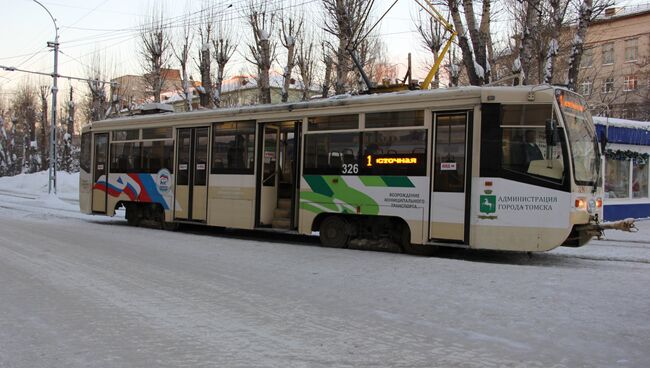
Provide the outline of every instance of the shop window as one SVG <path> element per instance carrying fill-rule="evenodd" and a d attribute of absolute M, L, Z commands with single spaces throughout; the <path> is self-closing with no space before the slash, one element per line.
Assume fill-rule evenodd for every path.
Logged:
<path fill-rule="evenodd" d="M 216 123 L 213 128 L 212 165 L 212 174 L 253 174 L 254 165 L 255 133 L 256 126 L 254 121 Z"/>
<path fill-rule="evenodd" d="M 648 166 L 647 161 L 643 161 L 643 162 L 635 160 L 633 164 L 632 181 L 632 190 L 633 198 L 648 198 L 649 191 L 648 180 Z"/>
<path fill-rule="evenodd" d="M 398 111 L 374 113 L 367 113 L 365 117 L 365 128 L 383 128 L 394 127 L 417 126 L 424 126 L 424 113 L 421 109 L 417 111 Z"/>
<path fill-rule="evenodd" d="M 629 198 L 629 188 L 630 160 L 620 160 L 609 158 L 607 158 L 606 163 L 605 194 L 607 198 Z"/>
<path fill-rule="evenodd" d="M 349 133 L 309 134 L 305 136 L 305 147 L 304 174 L 314 174 L 318 175 L 335 174 L 356 175 L 359 173 L 358 158 L 360 142 L 359 144 L 360 133 L 356 132 Z"/>

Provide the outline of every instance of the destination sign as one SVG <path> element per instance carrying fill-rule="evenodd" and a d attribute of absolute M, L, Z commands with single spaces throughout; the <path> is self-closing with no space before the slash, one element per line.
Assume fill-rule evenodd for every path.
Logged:
<path fill-rule="evenodd" d="M 419 160 L 418 157 L 410 156 L 384 155 L 366 155 L 366 166 L 369 167 L 385 165 L 417 165 Z"/>

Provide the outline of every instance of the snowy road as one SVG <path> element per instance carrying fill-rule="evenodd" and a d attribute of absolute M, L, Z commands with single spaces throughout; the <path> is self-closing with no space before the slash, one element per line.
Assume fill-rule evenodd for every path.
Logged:
<path fill-rule="evenodd" d="M 4 192 L 0 194 L 0 367 L 603 367 L 650 367 L 650 246 L 647 235 L 596 242 L 587 247 L 533 255 L 452 250 L 428 257 L 350 250 L 325 249 L 308 240 L 274 236 L 274 240 L 232 232 L 196 231 L 176 233 L 127 227 L 124 220 L 80 215 L 70 203 Z"/>

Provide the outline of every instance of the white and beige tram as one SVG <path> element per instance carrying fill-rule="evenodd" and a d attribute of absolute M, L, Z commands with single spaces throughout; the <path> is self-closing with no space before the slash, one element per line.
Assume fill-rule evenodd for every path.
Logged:
<path fill-rule="evenodd" d="M 523 251 L 546 251 L 562 245 L 581 246 L 599 231 L 602 214 L 601 158 L 592 121 L 582 97 L 565 89 L 544 85 L 517 87 L 470 87 L 361 96 L 344 96 L 307 102 L 125 117 L 90 123 L 82 128 L 80 202 L 81 212 L 111 216 L 123 205 L 130 225 L 153 220 L 168 228 L 180 223 L 247 229 L 260 229 L 318 235 L 325 246 L 346 247 L 352 239 L 385 240 L 414 246 L 427 244 Z"/>

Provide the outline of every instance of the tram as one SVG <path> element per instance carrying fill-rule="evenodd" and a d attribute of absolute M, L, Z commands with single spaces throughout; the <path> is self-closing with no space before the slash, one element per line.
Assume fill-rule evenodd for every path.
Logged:
<path fill-rule="evenodd" d="M 511 87 L 468 87 L 359 96 L 342 96 L 306 102 L 124 117 L 89 123 L 82 128 L 81 166 L 79 192 L 80 208 L 83 213 L 112 216 L 122 206 L 131 225 L 154 221 L 164 228 L 173 228 L 183 223 L 317 235 L 324 246 L 347 247 L 353 240 L 389 241 L 400 246 L 438 245 L 519 251 L 545 251 L 561 246 L 582 246 L 601 231 L 602 203 L 601 156 L 593 124 L 582 97 L 563 88 L 543 85 Z"/>

